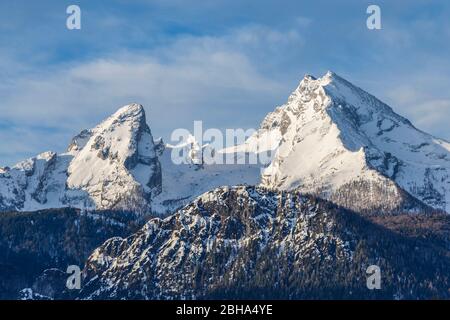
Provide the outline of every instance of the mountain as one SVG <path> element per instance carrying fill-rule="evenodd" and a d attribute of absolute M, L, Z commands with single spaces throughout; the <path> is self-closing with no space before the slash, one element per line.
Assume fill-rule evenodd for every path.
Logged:
<path fill-rule="evenodd" d="M 12 168 L 3 168 L 0 172 L 0 209 L 4 211 L 13 210 L 28 211 L 48 208 L 71 207 L 94 209 L 119 209 L 148 210 L 150 206 L 151 196 L 158 193 L 161 187 L 161 170 L 156 147 L 150 130 L 147 124 L 144 110 L 141 105 L 131 104 L 120 109 L 113 115 L 91 130 L 84 130 L 73 139 L 65 153 L 59 154 L 47 152 L 19 163 Z"/>
<path fill-rule="evenodd" d="M 248 165 L 236 165 L 232 166 L 218 165 L 203 166 L 191 158 L 192 143 L 175 146 L 165 146 L 161 139 L 154 141 L 146 119 L 144 108 L 136 103 L 121 108 L 114 114 L 92 129 L 84 130 L 73 138 L 65 153 L 46 152 L 17 164 L 11 168 L 0 168 L 0 211 L 28 211 L 69 207 L 93 210 L 104 210 L 108 209 L 134 211 L 148 214 L 152 211 L 161 214 L 165 214 L 187 203 L 200 194 L 220 185 L 233 185 L 245 182 L 257 184 L 259 180 L 260 167 Z M 171 159 L 172 152 L 186 152 L 186 163 L 175 165 Z"/>
<path fill-rule="evenodd" d="M 205 152 L 210 152 L 211 147 L 195 140 L 192 135 L 177 145 L 169 145 L 153 138 L 142 106 L 137 104 L 125 106 L 93 129 L 84 130 L 73 139 L 65 153 L 46 152 L 18 164 L 11 168 L 0 168 L 0 211 L 27 211 L 66 207 L 95 210 L 114 209 L 166 215 L 187 204 L 201 194 L 219 186 L 245 184 L 262 186 L 275 190 L 297 190 L 322 197 L 352 210 L 372 213 L 444 211 L 450 212 L 450 143 L 418 130 L 406 119 L 398 115 L 388 106 L 371 95 L 335 74 L 330 72 L 318 79 L 307 74 L 290 96 L 287 102 L 266 116 L 258 131 L 242 144 L 213 151 L 224 156 L 243 157 L 267 155 L 268 162 L 256 164 L 209 164 L 202 161 Z M 181 152 L 187 160 L 180 164 L 174 164 L 172 155 Z"/>
<path fill-rule="evenodd" d="M 202 195 L 169 217 L 152 219 L 138 232 L 127 238 L 113 237 L 95 250 L 89 258 L 83 271 L 82 289 L 77 297 L 83 299 L 277 299 L 399 299 L 450 298 L 449 286 L 450 280 L 450 217 L 445 214 L 430 216 L 421 220 L 425 215 L 410 216 L 392 216 L 395 220 L 384 220 L 386 224 L 396 224 L 396 232 L 366 218 L 321 199 L 296 192 L 275 192 L 259 187 L 236 186 L 218 188 Z M 366 288 L 367 269 L 370 265 L 378 265 L 381 271 L 382 287 L 379 291 Z M 419 228 L 417 220 L 429 224 Z"/>
<path fill-rule="evenodd" d="M 82 131 L 74 137 L 65 153 L 46 152 L 8 168 L 0 168 L 0 275 L 0 298 L 54 299 L 136 299 L 249 298 L 286 299 L 312 298 L 403 299 L 450 298 L 450 214 L 450 187 L 450 144 L 419 130 L 381 101 L 333 73 L 329 72 L 320 79 L 307 75 L 285 103 L 268 114 L 257 131 L 241 144 L 218 150 L 190 135 L 176 145 L 165 144 L 161 139 L 153 139 L 143 107 L 137 104 L 126 105 L 94 128 Z M 83 266 L 83 286 L 80 292 L 65 290 L 67 264 Z M 368 290 L 366 286 L 367 267 L 374 264 L 382 269 L 382 290 Z M 233 159 L 235 163 L 256 158 L 265 160 L 255 164 L 211 164 L 204 161 L 208 152 Z M 182 164 L 174 163 L 174 155 L 181 155 Z"/>
<path fill-rule="evenodd" d="M 406 119 L 398 115 L 388 106 L 373 96 L 333 73 L 329 72 L 319 80 L 307 74 L 285 104 L 277 108 L 264 119 L 259 130 L 242 145 L 227 150 L 228 152 L 257 153 L 268 149 L 273 152 L 272 161 L 262 174 L 262 186 L 282 190 L 290 190 L 297 189 L 303 192 L 315 194 L 352 209 L 360 211 L 404 211 L 425 210 L 426 206 L 450 212 L 450 143 L 427 134 L 417 129 Z"/>
<path fill-rule="evenodd" d="M 132 209 L 134 205 L 140 208 L 149 208 L 151 196 L 160 192 L 161 182 L 161 170 L 153 138 L 150 129 L 147 124 L 144 110 L 141 105 L 132 104 L 121 109 L 92 130 L 83 132 L 73 139 L 68 151 L 73 157 L 68 168 L 67 188 L 87 192 L 95 204 L 97 209 L 110 208 L 121 208 Z"/>

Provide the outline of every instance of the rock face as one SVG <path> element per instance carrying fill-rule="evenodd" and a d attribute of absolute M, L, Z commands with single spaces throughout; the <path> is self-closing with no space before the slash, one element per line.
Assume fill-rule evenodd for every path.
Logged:
<path fill-rule="evenodd" d="M 73 158 L 68 168 L 68 174 L 67 185 L 69 189 L 82 190 L 88 193 L 95 204 L 96 208 L 122 208 L 130 210 L 150 208 L 150 199 L 161 191 L 161 170 L 152 135 L 150 129 L 147 124 L 144 110 L 141 105 L 133 104 L 122 108 L 109 118 L 93 129 L 88 132 L 83 132 L 75 138 L 70 147 Z"/>
<path fill-rule="evenodd" d="M 47 208 L 72 207 L 95 209 L 123 209 L 137 211 L 149 211 L 152 197 L 161 191 L 161 169 L 152 135 L 147 123 L 142 105 L 132 104 L 119 109 L 116 113 L 92 129 L 83 131 L 73 139 L 68 148 L 67 152 L 59 155 L 53 152 L 47 152 L 20 163 L 10 169 L 5 167 L 0 173 L 0 211 L 12 210 L 27 211 Z"/>
<path fill-rule="evenodd" d="M 337 299 L 356 298 L 412 299 L 437 297 L 449 299 L 450 263 L 448 256 L 450 235 L 447 230 L 443 241 L 426 242 L 424 235 L 419 234 L 415 239 L 395 233 L 358 215 L 311 196 L 305 196 L 297 192 L 273 192 L 260 188 L 239 186 L 219 188 L 204 194 L 187 206 L 164 219 L 152 219 L 137 233 L 127 238 L 116 237 L 107 241 L 92 253 L 83 272 L 83 288 L 78 298 L 87 299 L 200 299 L 204 298 L 261 299 L 333 298 Z M 383 290 L 368 290 L 366 286 L 366 268 L 374 264 L 381 268 L 383 277 Z M 442 215 L 448 228 L 448 215 Z M 408 225 L 406 218 L 401 226 Z M 419 233 L 416 223 L 414 230 Z"/>
<path fill-rule="evenodd" d="M 317 79 L 311 76 L 306 76 L 284 105 L 278 107 L 264 119 L 259 130 L 242 145 L 237 147 L 234 151 L 247 152 L 271 149 L 274 155 L 272 161 L 262 174 L 262 185 L 275 189 L 288 190 L 298 189 L 304 192 L 316 194 L 356 210 L 370 210 L 383 211 L 424 209 L 419 202 L 431 207 L 450 212 L 450 143 L 436 138 L 417 129 L 406 119 L 398 115 L 388 106 L 366 92 L 329 71 L 324 77 Z"/>

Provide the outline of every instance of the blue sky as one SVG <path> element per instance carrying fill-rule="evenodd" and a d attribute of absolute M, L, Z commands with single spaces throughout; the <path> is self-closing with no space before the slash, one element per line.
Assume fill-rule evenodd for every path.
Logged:
<path fill-rule="evenodd" d="M 47 150 L 63 151 L 72 137 L 84 128 L 92 127 L 121 106 L 133 102 L 141 103 L 146 107 L 148 122 L 155 136 L 162 136 L 167 140 L 172 130 L 180 127 L 190 129 L 194 120 L 204 120 L 204 128 L 255 128 L 266 114 L 286 101 L 287 97 L 306 73 L 320 76 L 330 69 L 391 105 L 395 111 L 408 118 L 419 128 L 450 141 L 450 1 L 371 1 L 355 0 L 333 1 L 161 0 L 134 0 L 33 1 L 17 0 L 0 2 L 0 165 L 9 165 Z M 82 11 L 82 30 L 66 30 L 66 7 L 72 4 L 79 5 Z M 367 30 L 366 25 L 366 8 L 371 3 L 381 7 L 382 30 Z"/>

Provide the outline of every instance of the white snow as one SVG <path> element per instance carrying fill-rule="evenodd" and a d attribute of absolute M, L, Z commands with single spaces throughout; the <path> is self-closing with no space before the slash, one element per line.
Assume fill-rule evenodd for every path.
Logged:
<path fill-rule="evenodd" d="M 260 129 L 241 146 L 234 149 L 255 152 L 263 144 L 262 139 L 270 141 L 270 149 L 276 151 L 274 159 L 263 173 L 262 184 L 268 187 L 290 190 L 296 188 L 306 192 L 314 192 L 319 190 L 323 194 L 331 193 L 347 183 L 357 180 L 361 180 L 388 185 L 395 190 L 395 183 L 414 196 L 433 207 L 450 211 L 450 144 L 418 130 L 402 117 L 394 113 L 392 109 L 372 96 L 329 71 L 324 77 L 317 79 L 306 75 L 298 87 L 290 96 L 287 103 L 277 108 L 264 119 Z M 438 192 L 440 196 L 429 199 L 430 188 Z"/>

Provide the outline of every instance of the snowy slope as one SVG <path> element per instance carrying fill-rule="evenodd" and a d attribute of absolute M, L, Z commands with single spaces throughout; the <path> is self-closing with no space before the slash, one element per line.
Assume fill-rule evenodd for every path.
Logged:
<path fill-rule="evenodd" d="M 196 151 L 200 146 L 193 140 L 188 140 L 176 146 L 165 145 L 161 140 L 155 142 L 147 124 L 144 110 L 141 105 L 131 104 L 120 109 L 114 114 L 93 129 L 85 130 L 73 138 L 66 153 L 59 155 L 53 152 L 48 152 L 22 162 L 11 168 L 0 168 L 0 211 L 30 211 L 48 208 L 71 207 L 91 209 L 125 209 L 148 213 L 166 214 L 184 205 L 197 196 L 213 188 L 223 185 L 234 185 L 246 182 L 254 185 L 260 182 L 260 167 L 248 165 L 204 165 L 199 162 Z M 175 165 L 171 158 L 172 152 L 185 152 L 186 164 Z"/>
<path fill-rule="evenodd" d="M 144 208 L 150 206 L 146 199 L 150 199 L 152 194 L 157 194 L 160 190 L 161 177 L 160 166 L 151 132 L 146 122 L 144 110 L 141 105 L 133 104 L 120 109 L 112 116 L 93 129 L 91 131 L 85 145 L 79 150 L 68 151 L 74 156 L 68 168 L 68 175 L 67 184 L 69 189 L 82 190 L 86 191 L 94 201 L 97 208 L 111 208 L 136 206 Z"/>
<path fill-rule="evenodd" d="M 273 161 L 265 170 L 262 177 L 262 184 L 268 187 L 288 190 L 297 188 L 305 192 L 317 193 L 339 203 L 355 209 L 368 209 L 372 208 L 390 210 L 414 205 L 411 195 L 430 206 L 450 212 L 450 144 L 443 140 L 438 139 L 417 129 L 406 119 L 398 115 L 388 106 L 369 94 L 329 71 L 324 77 L 317 79 L 311 76 L 305 76 L 298 87 L 290 96 L 287 103 L 279 107 L 265 118 L 259 130 L 242 145 L 234 150 L 252 152 L 272 149 L 275 154 Z"/>
<path fill-rule="evenodd" d="M 195 159 L 186 161 L 186 164 L 174 164 L 171 158 L 172 152 L 178 152 L 179 146 L 166 146 L 166 147 L 160 159 L 162 170 L 162 192 L 153 199 L 152 206 L 152 210 L 156 213 L 163 214 L 171 212 L 190 202 L 197 196 L 214 188 L 221 186 L 229 186 L 241 184 L 255 185 L 260 182 L 261 169 L 258 165 L 220 164 L 213 164 L 209 165 L 205 164 L 197 164 Z M 188 145 L 187 150 L 191 149 Z"/>
<path fill-rule="evenodd" d="M 161 170 L 150 129 L 146 123 L 145 113 L 142 105 L 132 104 L 120 109 L 113 115 L 91 130 L 84 130 L 72 140 L 67 152 L 59 155 L 53 152 L 47 152 L 22 162 L 11 168 L 2 168 L 0 175 L 0 209 L 4 211 L 9 210 L 21 210 L 26 211 L 47 208 L 70 207 L 105 209 L 124 209 L 147 210 L 150 206 L 151 195 L 159 193 L 161 185 Z"/>
<path fill-rule="evenodd" d="M 127 238 L 115 237 L 108 240 L 94 251 L 84 265 L 82 289 L 76 293 L 80 299 L 289 299 L 421 299 L 434 297 L 449 298 L 450 263 L 446 256 L 448 249 L 443 249 L 424 234 L 421 241 L 411 241 L 410 237 L 397 234 L 360 216 L 323 200 L 297 192 L 272 192 L 260 187 L 235 186 L 217 188 L 202 195 L 189 204 L 168 217 L 151 219 L 139 231 Z M 383 290 L 366 290 L 366 268 L 373 264 L 379 265 L 383 272 Z M 408 235 L 407 219 L 399 225 Z"/>

